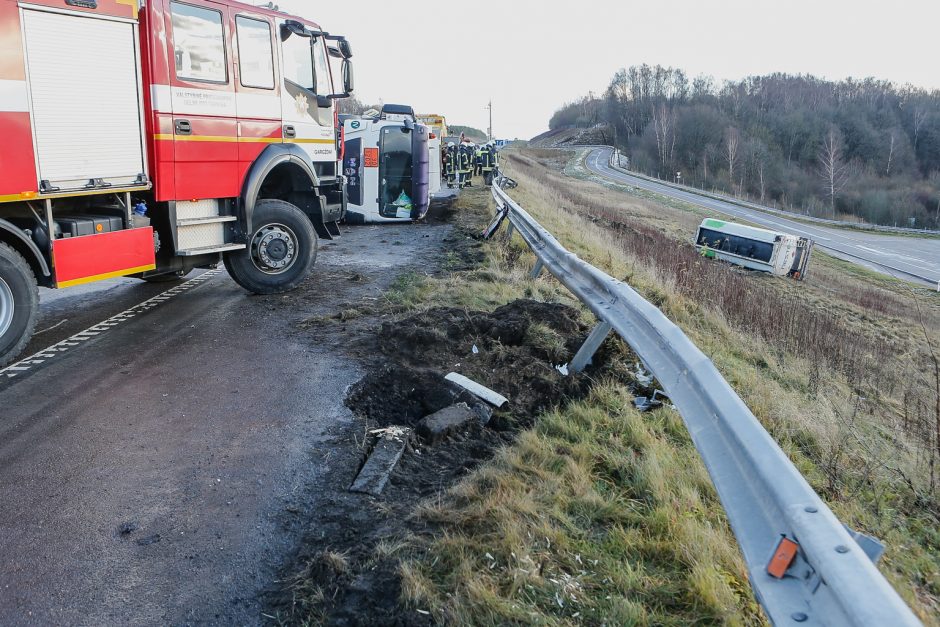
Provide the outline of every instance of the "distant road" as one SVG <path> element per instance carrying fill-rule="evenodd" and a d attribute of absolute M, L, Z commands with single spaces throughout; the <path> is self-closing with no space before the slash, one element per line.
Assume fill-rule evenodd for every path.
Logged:
<path fill-rule="evenodd" d="M 882 273 L 936 288 L 940 280 L 940 239 L 909 236 L 896 236 L 820 226 L 790 219 L 748 208 L 729 202 L 714 199 L 627 174 L 609 167 L 611 148 L 598 148 L 589 153 L 585 161 L 587 168 L 594 173 L 608 179 L 697 205 L 706 209 L 737 218 L 769 228 L 810 237 L 816 241 L 816 245 L 828 253 Z"/>

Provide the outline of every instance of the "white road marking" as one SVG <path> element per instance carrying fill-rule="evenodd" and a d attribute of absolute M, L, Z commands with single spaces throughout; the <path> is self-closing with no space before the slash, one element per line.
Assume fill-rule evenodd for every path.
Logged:
<path fill-rule="evenodd" d="M 72 348 L 97 337 L 143 312 L 149 311 L 182 293 L 191 290 L 221 273 L 220 269 L 210 270 L 171 289 L 115 315 L 110 318 L 38 352 L 33 355 L 0 370 L 0 377 L 11 379 L 16 377 L 29 370 L 33 366 L 42 364 L 51 359 L 68 351 Z"/>

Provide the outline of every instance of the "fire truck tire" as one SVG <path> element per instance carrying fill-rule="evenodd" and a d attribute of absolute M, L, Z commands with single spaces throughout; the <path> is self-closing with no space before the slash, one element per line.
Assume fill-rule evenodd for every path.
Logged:
<path fill-rule="evenodd" d="M 311 221 L 298 207 L 285 201 L 264 198 L 257 203 L 253 216 L 253 232 L 248 239 L 247 249 L 224 254 L 224 263 L 228 272 L 237 283 L 249 291 L 257 294 L 266 295 L 282 293 L 295 289 L 310 273 L 316 261 L 318 239 Z"/>
<path fill-rule="evenodd" d="M 0 242 L 0 367 L 7 365 L 24 349 L 31 337 L 37 321 L 39 309 L 38 287 L 34 274 L 25 259 L 9 245 Z"/>

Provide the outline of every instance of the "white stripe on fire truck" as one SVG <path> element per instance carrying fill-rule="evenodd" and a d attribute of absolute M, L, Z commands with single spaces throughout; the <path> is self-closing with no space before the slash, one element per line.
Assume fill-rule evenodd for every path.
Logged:
<path fill-rule="evenodd" d="M 281 98 L 276 95 L 240 92 L 235 93 L 217 90 L 204 90 L 163 85 L 151 85 L 151 100 L 153 109 L 158 112 L 182 115 L 204 115 L 224 117 L 259 118 L 263 119 L 280 120 L 282 115 L 282 107 Z"/>
<path fill-rule="evenodd" d="M 0 377 L 12 379 L 28 371 L 34 366 L 40 365 L 90 340 L 100 337 L 103 333 L 144 312 L 149 311 L 182 293 L 193 289 L 221 273 L 220 269 L 208 271 L 157 296 L 153 297 L 83 331 L 77 333 L 33 355 L 0 370 Z"/>
<path fill-rule="evenodd" d="M 29 112 L 29 107 L 27 84 L 25 81 L 0 79 L 0 112 Z"/>

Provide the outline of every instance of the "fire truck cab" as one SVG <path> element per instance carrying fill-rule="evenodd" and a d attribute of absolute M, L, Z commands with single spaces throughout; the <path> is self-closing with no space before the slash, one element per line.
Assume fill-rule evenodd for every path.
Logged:
<path fill-rule="evenodd" d="M 12 359 L 28 342 L 38 313 L 38 285 L 60 288 L 118 276 L 133 276 L 152 281 L 172 280 L 198 268 L 224 263 L 230 275 L 247 290 L 265 295 L 293 289 L 309 274 L 316 259 L 317 239 L 335 237 L 346 208 L 345 181 L 337 166 L 342 146 L 337 131 L 335 99 L 349 96 L 353 90 L 352 51 L 347 39 L 327 33 L 314 22 L 273 10 L 225 0 L 0 0 L 0 366 Z M 330 59 L 341 59 L 341 88 L 335 88 Z"/>

